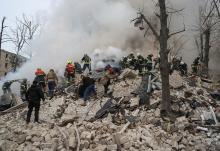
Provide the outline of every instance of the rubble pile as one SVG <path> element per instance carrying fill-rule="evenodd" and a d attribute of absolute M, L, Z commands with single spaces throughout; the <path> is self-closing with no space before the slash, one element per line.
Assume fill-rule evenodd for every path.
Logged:
<path fill-rule="evenodd" d="M 140 99 L 137 93 L 132 93 L 137 91 L 141 85 L 143 78 L 136 75 L 133 71 L 129 71 L 130 76 L 128 77 L 121 75 L 123 80 L 114 81 L 111 87 L 112 94 L 111 98 L 102 96 L 102 90 L 101 85 L 97 85 L 98 89 L 98 98 L 92 98 L 86 106 L 81 106 L 82 100 L 76 98 L 73 93 L 66 95 L 57 96 L 51 100 L 46 100 L 41 107 L 40 114 L 41 124 L 30 123 L 29 125 L 25 125 L 25 113 L 25 109 L 22 108 L 15 111 L 0 116 L 0 150 L 35 151 L 41 150 L 46 151 L 67 151 L 71 150 L 96 151 L 107 151 L 126 150 L 137 151 L 156 150 L 160 151 L 183 150 L 208 150 L 213 151 L 220 150 L 220 131 L 219 118 L 220 110 L 219 108 L 220 102 L 217 91 L 215 96 L 209 93 L 213 93 L 212 84 L 201 82 L 198 78 L 190 77 L 184 78 L 177 75 L 173 76 L 175 80 L 182 80 L 180 81 L 172 82 L 171 97 L 172 95 L 172 107 L 173 117 L 167 118 L 160 118 L 160 108 L 161 90 L 155 89 L 151 89 L 149 95 L 151 101 L 147 104 L 140 104 Z"/>

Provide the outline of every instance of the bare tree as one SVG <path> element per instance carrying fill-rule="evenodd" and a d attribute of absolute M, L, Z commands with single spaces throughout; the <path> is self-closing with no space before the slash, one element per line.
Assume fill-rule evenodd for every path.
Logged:
<path fill-rule="evenodd" d="M 168 14 L 166 4 L 166 0 L 158 0 L 158 2 L 157 6 L 159 6 L 159 14 L 156 14 L 160 21 L 160 33 L 157 32 L 157 30 L 153 24 L 147 19 L 143 13 L 139 13 L 139 17 L 133 20 L 134 22 L 135 20 L 135 25 L 142 24 L 143 22 L 144 21 L 152 32 L 153 34 L 159 42 L 160 46 L 160 52 L 159 50 L 160 55 L 160 59 L 161 63 L 160 62 L 160 67 L 162 82 L 162 96 L 161 113 L 162 117 L 163 115 L 167 115 L 170 113 L 171 109 L 170 91 L 169 78 L 170 66 L 169 68 L 168 56 L 169 52 L 168 45 L 168 39 L 172 36 L 185 31 L 185 27 L 184 25 L 184 29 L 176 32 L 172 33 L 169 32 L 168 23 Z M 179 11 L 180 10 L 174 10 L 176 11 L 172 11 L 172 13 L 175 13 Z"/>
<path fill-rule="evenodd" d="M 11 61 L 13 68 L 14 73 L 16 71 L 19 64 L 20 64 L 21 58 L 20 54 L 22 51 L 25 45 L 30 45 L 30 41 L 33 40 L 35 34 L 39 26 L 38 24 L 35 24 L 32 20 L 28 19 L 24 14 L 22 19 L 16 19 L 16 27 L 15 29 L 11 29 L 12 34 L 11 39 L 11 40 L 15 46 L 15 54 L 11 59 Z"/>
<path fill-rule="evenodd" d="M 220 3 L 220 1 L 219 0 L 215 1 L 217 0 L 212 0 L 214 4 L 217 14 L 220 20 L 220 13 L 219 6 L 218 6 Z"/>
<path fill-rule="evenodd" d="M 20 53 L 22 50 L 26 42 L 27 38 L 27 29 L 25 25 L 20 22 L 18 18 L 17 17 L 16 23 L 16 27 L 15 29 L 11 29 L 12 35 L 11 40 L 15 46 L 15 52 L 16 56 L 15 54 L 11 59 L 11 61 L 14 73 L 16 71 L 19 64 L 19 57 Z"/>
<path fill-rule="evenodd" d="M 200 59 L 203 64 L 202 68 L 202 73 L 208 75 L 209 63 L 209 57 L 210 51 L 212 47 L 212 42 L 215 38 L 214 39 L 215 32 L 219 30 L 219 25 L 220 21 L 218 16 L 217 18 L 219 12 L 218 10 L 217 3 L 215 0 L 207 0 L 207 1 L 205 5 L 206 6 L 200 7 L 199 12 L 199 21 L 200 19 L 199 26 L 199 43 L 197 39 L 196 40 L 196 44 L 200 51 Z M 215 11 L 215 7 L 217 10 L 217 11 Z"/>
<path fill-rule="evenodd" d="M 4 38 L 4 29 L 8 26 L 3 25 L 5 24 L 6 17 L 3 17 L 1 24 L 0 38 L 0 59 L 1 61 L 1 56 L 2 44 L 5 42 L 7 42 L 7 40 L 8 39 Z"/>
<path fill-rule="evenodd" d="M 34 36 L 39 28 L 39 24 L 34 22 L 32 18 L 32 21 L 30 18 L 29 20 L 27 16 L 23 14 L 23 20 L 21 20 L 21 23 L 26 27 L 27 31 L 27 38 L 26 36 L 27 40 L 26 41 L 29 46 L 30 46 L 30 45 L 29 41 L 30 42 L 33 40 Z M 32 56 L 32 52 L 30 52 L 30 59 Z"/>

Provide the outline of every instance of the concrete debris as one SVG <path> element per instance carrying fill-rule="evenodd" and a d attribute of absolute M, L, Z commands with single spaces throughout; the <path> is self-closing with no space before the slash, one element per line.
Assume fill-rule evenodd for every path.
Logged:
<path fill-rule="evenodd" d="M 86 151 L 103 151 L 130 150 L 134 151 L 143 150 L 209 150 L 214 151 L 220 148 L 219 124 L 220 115 L 219 102 L 216 96 L 210 95 L 210 92 L 215 92 L 211 88 L 212 83 L 206 83 L 206 88 L 197 85 L 196 77 L 194 85 L 190 86 L 188 77 L 183 79 L 179 74 L 175 73 L 171 76 L 171 86 L 175 89 L 171 89 L 171 95 L 172 101 L 171 105 L 173 116 L 168 120 L 161 118 L 160 115 L 161 90 L 153 87 L 155 83 L 160 83 L 159 77 L 152 75 L 151 80 L 151 93 L 146 93 L 149 88 L 149 76 L 141 77 L 133 70 L 127 69 L 121 75 L 121 80 L 114 81 L 111 86 L 113 93 L 111 97 L 101 96 L 102 91 L 98 92 L 99 98 L 88 101 L 87 106 L 81 106 L 81 100 L 73 96 L 73 94 L 61 94 L 55 97 L 51 100 L 46 100 L 45 104 L 42 104 L 40 111 L 40 120 L 41 124 L 35 123 L 25 124 L 25 119 L 19 114 L 23 114 L 24 106 L 15 108 L 9 112 L 0 115 L 0 150 L 12 151 L 16 149 L 18 151 L 42 150 L 45 151 L 77 151 L 81 150 Z M 96 89 L 101 89 L 98 84 Z"/>
<path fill-rule="evenodd" d="M 183 85 L 183 79 L 177 71 L 174 71 L 170 77 L 169 81 L 170 79 L 170 83 L 171 87 L 176 89 L 182 87 Z"/>
<path fill-rule="evenodd" d="M 119 79 L 126 79 L 126 78 L 130 79 L 134 79 L 138 76 L 138 72 L 130 69 L 125 69 L 121 74 L 119 77 Z"/>

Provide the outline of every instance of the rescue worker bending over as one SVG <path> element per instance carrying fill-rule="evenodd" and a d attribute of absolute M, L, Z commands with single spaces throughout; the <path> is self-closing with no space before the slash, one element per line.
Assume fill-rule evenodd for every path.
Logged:
<path fill-rule="evenodd" d="M 46 75 L 44 71 L 42 69 L 38 68 L 35 73 L 36 76 L 34 80 L 35 81 L 39 83 L 37 84 L 41 87 L 44 92 L 46 92 L 46 83 L 45 79 Z"/>
<path fill-rule="evenodd" d="M 4 94 L 9 93 L 11 93 L 11 84 L 17 81 L 18 80 L 10 80 L 12 81 L 7 81 L 3 84 L 2 89 Z"/>
<path fill-rule="evenodd" d="M 86 103 L 93 94 L 96 95 L 95 86 L 95 80 L 89 77 L 89 75 L 85 74 L 81 76 L 82 79 L 80 88 L 78 89 L 80 89 L 79 92 L 81 97 L 83 97 L 84 102 L 80 105 L 85 106 L 86 104 Z"/>
<path fill-rule="evenodd" d="M 65 77 L 67 78 L 68 82 L 74 82 L 75 74 L 75 67 L 72 63 L 72 61 L 68 61 L 66 66 L 65 73 Z"/>
<path fill-rule="evenodd" d="M 88 70 L 91 71 L 91 59 L 86 53 L 81 60 L 81 61 L 84 65 L 83 66 L 83 71 L 87 70 L 86 69 L 86 68 L 90 69 Z"/>
<path fill-rule="evenodd" d="M 58 79 L 56 74 L 53 69 L 50 69 L 50 70 L 46 77 L 46 82 L 47 80 L 48 86 L 49 96 L 52 98 L 54 94 L 55 89 L 58 82 Z"/>

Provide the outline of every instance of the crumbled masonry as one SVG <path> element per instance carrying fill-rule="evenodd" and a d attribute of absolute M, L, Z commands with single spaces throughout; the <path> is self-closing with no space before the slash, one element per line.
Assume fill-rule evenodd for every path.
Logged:
<path fill-rule="evenodd" d="M 98 83 L 97 88 L 98 98 L 91 98 L 87 106 L 81 106 L 82 100 L 77 98 L 75 93 L 62 93 L 51 100 L 46 100 L 42 105 L 40 111 L 40 118 L 41 124 L 31 123 L 27 126 L 25 122 L 27 109 L 22 107 L 4 114 L 0 115 L 0 150 L 7 151 L 73 151 L 77 150 L 88 151 L 115 151 L 119 150 L 126 151 L 148 151 L 152 150 L 161 151 L 195 150 L 208 151 L 215 151 L 220 150 L 220 126 L 219 122 L 220 114 L 220 101 L 217 94 L 213 97 L 213 91 L 220 89 L 211 83 L 201 82 L 198 77 L 182 77 L 175 72 L 174 75 L 170 76 L 171 84 L 172 107 L 173 117 L 164 120 L 160 116 L 160 101 L 161 97 L 160 82 L 160 78 L 154 81 L 155 87 L 151 87 L 155 90 L 145 95 L 147 88 L 142 87 L 142 77 L 138 76 L 134 70 L 126 70 L 126 73 L 121 74 L 121 79 L 113 82 L 109 91 L 113 92 L 111 98 L 103 95 L 104 88 Z M 142 94 L 149 97 L 149 100 L 141 100 Z M 160 75 L 156 72 L 155 75 Z"/>

